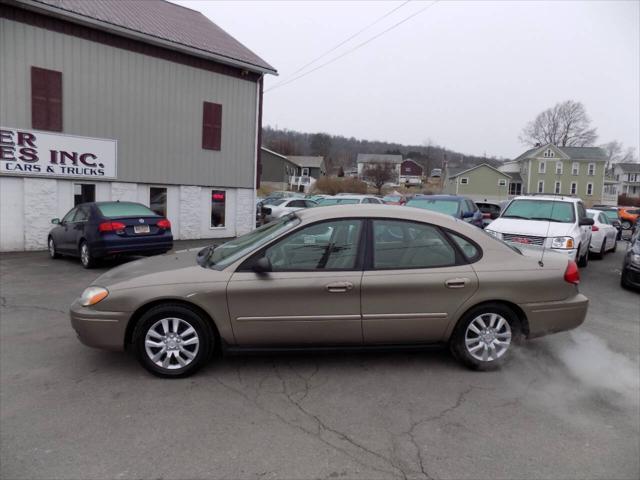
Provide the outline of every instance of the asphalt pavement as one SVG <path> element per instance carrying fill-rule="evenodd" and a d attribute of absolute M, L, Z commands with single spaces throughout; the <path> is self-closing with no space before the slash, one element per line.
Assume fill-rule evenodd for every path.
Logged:
<path fill-rule="evenodd" d="M 45 252 L 4 254 L 0 258 L 0 479 L 212 478 L 237 479 L 526 479 L 637 479 L 640 475 L 640 294 L 620 289 L 619 276 L 625 242 L 619 242 L 618 251 L 582 270 L 581 289 L 591 300 L 588 318 L 580 329 L 527 342 L 503 369 L 493 372 L 471 372 L 457 364 L 443 347 L 422 352 L 294 354 L 226 357 L 213 362 L 192 378 L 166 381 L 147 374 L 130 354 L 102 352 L 80 345 L 70 325 L 67 312 L 71 301 L 107 267 L 86 271 L 73 259 L 50 260 Z"/>

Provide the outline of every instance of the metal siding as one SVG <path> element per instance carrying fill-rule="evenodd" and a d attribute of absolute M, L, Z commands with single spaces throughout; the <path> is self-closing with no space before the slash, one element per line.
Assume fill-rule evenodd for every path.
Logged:
<path fill-rule="evenodd" d="M 30 66 L 35 66 L 61 71 L 63 76 L 63 133 L 118 140 L 118 181 L 253 188 L 257 92 L 255 83 L 148 56 L 0 18 L 0 61 L 13 67 L 0 69 L 1 99 L 0 125 L 31 129 Z M 202 101 L 208 101 L 223 104 L 222 146 L 220 151 L 202 150 Z"/>

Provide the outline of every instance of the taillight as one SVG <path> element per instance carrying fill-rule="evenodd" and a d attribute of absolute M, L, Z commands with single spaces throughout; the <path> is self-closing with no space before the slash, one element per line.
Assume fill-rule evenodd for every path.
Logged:
<path fill-rule="evenodd" d="M 578 267 L 575 261 L 569 260 L 564 276 L 564 280 L 569 283 L 575 284 L 575 285 L 579 284 L 580 280 L 580 276 L 579 272 Z"/>
<path fill-rule="evenodd" d="M 591 225 L 593 226 L 591 227 L 592 231 L 596 232 L 599 231 L 599 227 L 595 225 Z"/>
<path fill-rule="evenodd" d="M 491 214 L 489 213 L 483 213 L 483 218 L 491 218 Z"/>
<path fill-rule="evenodd" d="M 123 231 L 126 227 L 125 223 L 119 222 L 104 222 L 100 224 L 98 228 L 100 232 L 109 232 L 114 231 L 118 232 Z"/>
<path fill-rule="evenodd" d="M 169 220 L 167 219 L 162 219 L 157 222 L 157 226 L 162 229 L 166 230 L 170 230 L 171 228 L 171 224 Z"/>

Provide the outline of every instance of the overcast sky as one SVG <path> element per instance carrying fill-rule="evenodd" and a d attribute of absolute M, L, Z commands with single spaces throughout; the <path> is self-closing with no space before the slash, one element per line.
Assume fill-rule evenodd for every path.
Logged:
<path fill-rule="evenodd" d="M 626 145 L 640 148 L 640 3 L 636 1 L 510 2 L 463 2 L 441 1 L 348 55 L 296 81 L 265 93 L 263 124 L 308 132 L 324 132 L 366 139 L 422 144 L 428 141 L 468 154 L 514 157 L 524 150 L 517 137 L 522 127 L 538 113 L 562 100 L 571 99 L 583 102 L 599 134 L 598 144 L 617 139 Z M 234 1 L 175 0 L 181 4 L 200 11 L 279 70 L 279 77 L 267 76 L 265 90 L 291 78 L 294 71 L 405 2 L 401 1 L 354 2 Z M 327 62 L 433 3 L 413 0 L 309 68 Z"/>

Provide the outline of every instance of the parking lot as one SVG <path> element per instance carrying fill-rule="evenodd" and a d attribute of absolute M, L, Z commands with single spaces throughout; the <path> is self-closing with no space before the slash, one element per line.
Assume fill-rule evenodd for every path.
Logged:
<path fill-rule="evenodd" d="M 418 352 L 302 354 L 227 357 L 213 362 L 194 377 L 168 381 L 151 376 L 138 365 L 132 355 L 93 350 L 77 342 L 66 313 L 72 300 L 107 267 L 85 271 L 75 259 L 50 260 L 45 252 L 5 254 L 1 255 L 0 364 L 1 478 L 232 478 L 236 479 L 467 478 L 637 478 L 640 474 L 640 365 L 640 294 L 620 289 L 619 273 L 626 242 L 622 241 L 616 252 L 582 270 L 581 290 L 591 301 L 587 322 L 578 330 L 532 341 L 524 345 L 501 371 L 482 373 L 468 371 L 456 363 L 444 347 Z"/>

